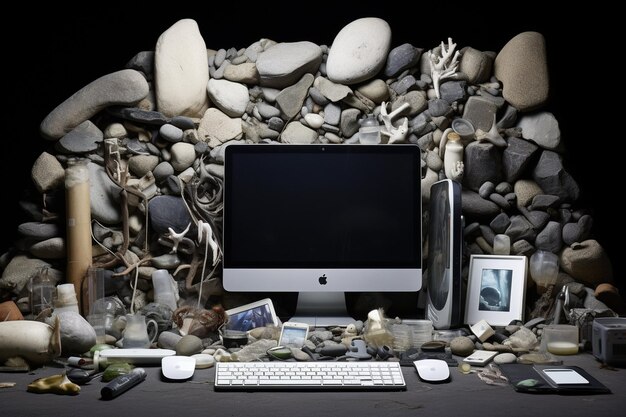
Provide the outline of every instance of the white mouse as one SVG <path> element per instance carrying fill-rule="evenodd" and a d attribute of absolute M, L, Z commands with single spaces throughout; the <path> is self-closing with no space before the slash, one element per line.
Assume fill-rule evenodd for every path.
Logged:
<path fill-rule="evenodd" d="M 172 355 L 172 356 L 163 357 L 161 363 L 161 370 L 164 377 L 173 380 L 183 380 L 191 378 L 193 376 L 196 364 L 196 359 L 192 357 Z"/>
<path fill-rule="evenodd" d="M 450 373 L 448 365 L 446 361 L 439 359 L 423 359 L 414 361 L 414 364 L 418 374 L 421 379 L 426 382 L 441 382 L 445 381 L 450 377 Z"/>

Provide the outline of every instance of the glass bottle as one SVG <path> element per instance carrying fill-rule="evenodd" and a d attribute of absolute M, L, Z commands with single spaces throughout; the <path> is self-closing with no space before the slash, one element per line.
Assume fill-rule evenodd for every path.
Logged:
<path fill-rule="evenodd" d="M 29 299 L 32 313 L 34 317 L 40 314 L 44 310 L 53 306 L 53 295 L 55 291 L 55 286 L 52 280 L 50 279 L 48 267 L 42 267 L 39 271 L 30 278 L 30 286 L 31 290 Z"/>
<path fill-rule="evenodd" d="M 359 136 L 359 140 L 361 144 L 377 144 L 381 142 L 380 125 L 375 115 L 369 114 L 364 118 L 360 120 Z"/>

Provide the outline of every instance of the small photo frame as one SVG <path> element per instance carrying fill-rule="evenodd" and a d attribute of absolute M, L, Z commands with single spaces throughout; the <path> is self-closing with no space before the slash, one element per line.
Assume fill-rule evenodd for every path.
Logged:
<path fill-rule="evenodd" d="M 225 328 L 229 330 L 249 331 L 254 328 L 270 325 L 278 326 L 279 321 L 274 309 L 273 303 L 269 297 L 258 301 L 230 309 L 226 311 L 228 318 Z"/>
<path fill-rule="evenodd" d="M 471 325 L 484 320 L 492 326 L 507 326 L 512 320 L 523 320 L 528 262 L 527 256 L 489 255 L 471 255 L 470 260 L 465 316 L 466 324 Z"/>

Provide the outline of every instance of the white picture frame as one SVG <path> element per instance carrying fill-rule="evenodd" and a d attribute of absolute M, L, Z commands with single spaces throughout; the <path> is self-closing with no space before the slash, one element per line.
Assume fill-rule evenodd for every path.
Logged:
<path fill-rule="evenodd" d="M 466 298 L 465 319 L 466 324 L 472 325 L 484 319 L 490 326 L 505 326 L 514 320 L 523 320 L 528 264 L 527 256 L 505 255 L 474 255 L 470 256 L 469 272 Z"/>
<path fill-rule="evenodd" d="M 228 319 L 224 328 L 230 330 L 248 331 L 254 328 L 271 325 L 278 326 L 279 320 L 275 312 L 271 298 L 265 298 L 251 303 L 227 310 L 226 311 Z"/>

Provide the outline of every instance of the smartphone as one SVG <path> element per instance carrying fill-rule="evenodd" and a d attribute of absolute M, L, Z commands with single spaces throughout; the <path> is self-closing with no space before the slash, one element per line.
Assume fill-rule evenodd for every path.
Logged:
<path fill-rule="evenodd" d="M 307 323 L 289 322 L 285 322 L 282 327 L 281 333 L 279 341 L 279 345 L 299 348 L 303 347 L 306 340 L 307 340 L 309 327 Z"/>

